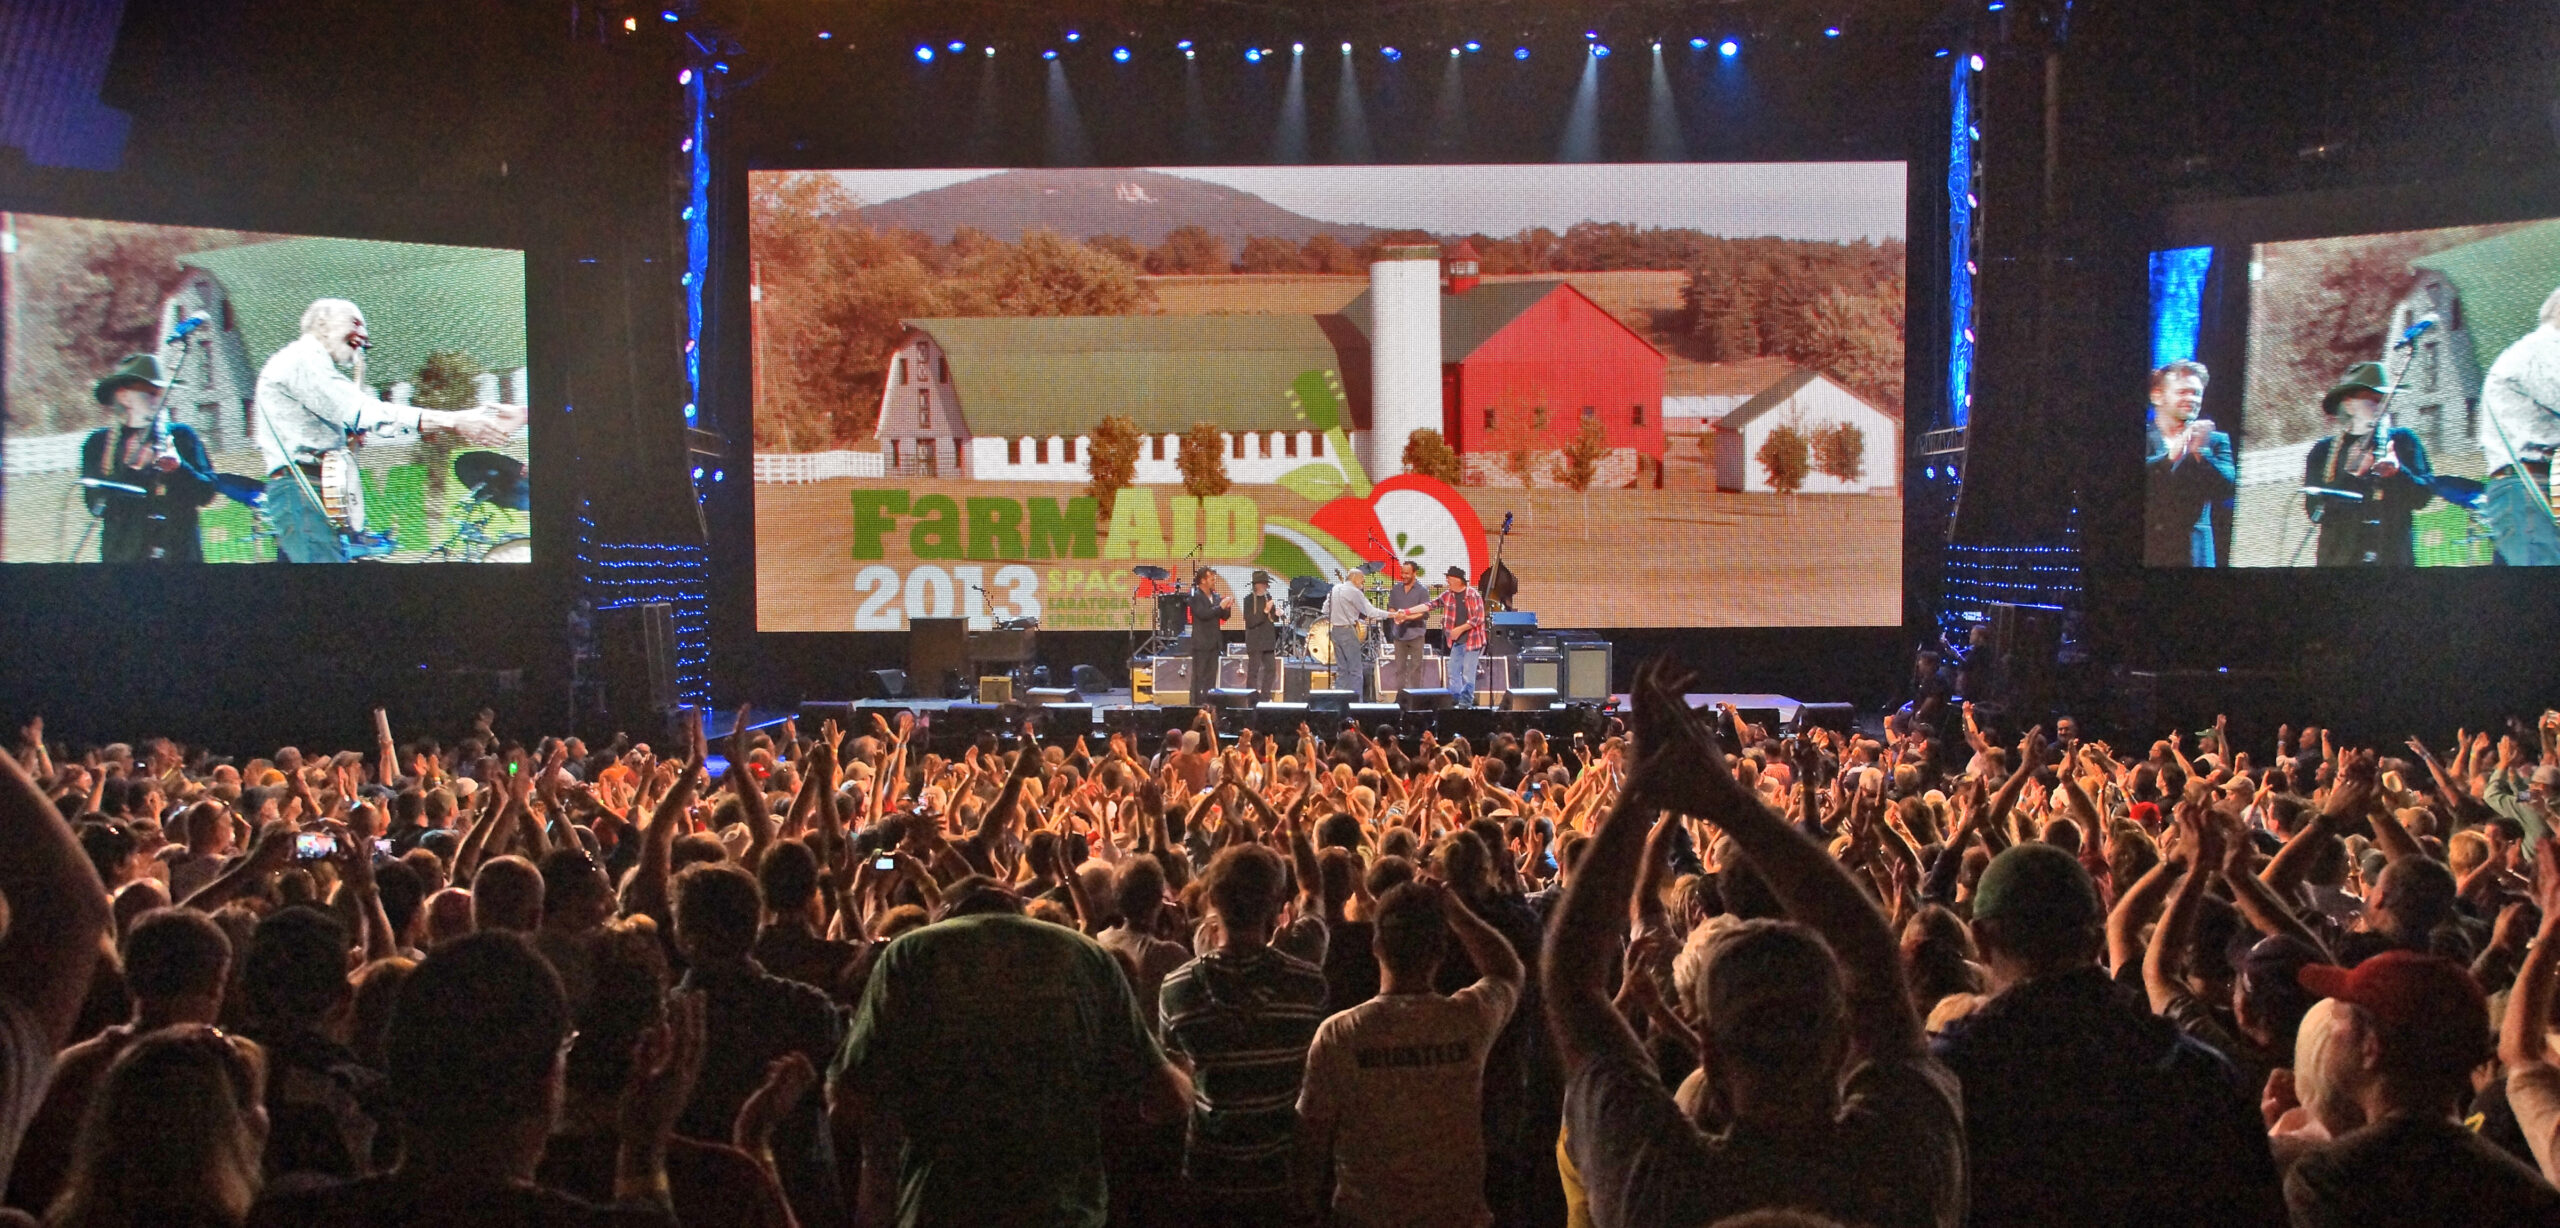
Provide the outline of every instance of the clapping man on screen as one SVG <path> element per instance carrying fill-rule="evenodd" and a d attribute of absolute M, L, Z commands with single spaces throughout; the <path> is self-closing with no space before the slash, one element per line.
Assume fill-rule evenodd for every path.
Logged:
<path fill-rule="evenodd" d="M 2213 512 L 2233 499 L 2237 474 L 2231 438 L 2199 413 L 2209 373 L 2202 363 L 2179 359 L 2160 368 L 2152 374 L 2149 395 L 2154 417 L 2146 430 L 2145 564 L 2169 567 L 2220 567 Z"/>
<path fill-rule="evenodd" d="M 286 562 L 342 562 L 348 559 L 332 517 L 323 504 L 323 460 L 335 454 L 348 474 L 344 496 L 351 511 L 361 508 L 360 486 L 352 479 L 351 436 L 370 431 L 452 431 L 473 444 L 493 446 L 503 443 L 526 424 L 522 406 L 486 405 L 463 411 L 444 411 L 388 403 L 374 397 L 364 381 L 364 353 L 371 345 L 362 309 L 345 299 L 323 298 L 311 303 L 301 318 L 300 336 L 267 359 L 256 384 L 254 433 L 266 469 L 268 511 L 277 531 L 279 556 Z"/>

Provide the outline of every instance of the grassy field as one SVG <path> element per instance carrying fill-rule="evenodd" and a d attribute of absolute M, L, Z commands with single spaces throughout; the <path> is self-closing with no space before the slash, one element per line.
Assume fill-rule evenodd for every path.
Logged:
<path fill-rule="evenodd" d="M 1899 493 L 1781 497 L 1694 490 L 1539 490 L 1463 491 L 1485 523 L 1516 515 L 1505 560 L 1522 582 L 1519 604 L 1556 627 L 1737 627 L 1894 625 L 1901 620 L 1901 506 Z M 860 482 L 757 487 L 758 629 L 768 631 L 856 630 L 857 574 L 883 565 L 904 577 L 928 564 L 910 554 L 905 521 L 884 539 L 885 559 L 855 560 L 850 495 Z M 1120 629 L 1126 620 L 1132 560 L 1118 559 L 1035 563 L 1046 625 L 1061 629 Z M 943 480 L 930 485 L 933 494 L 1069 498 L 1081 488 L 1059 484 Z M 1269 516 L 1306 520 L 1316 506 L 1276 487 L 1240 488 Z M 991 577 L 1003 560 L 972 562 Z M 1170 488 L 1140 488 L 1132 493 L 1169 494 Z"/>

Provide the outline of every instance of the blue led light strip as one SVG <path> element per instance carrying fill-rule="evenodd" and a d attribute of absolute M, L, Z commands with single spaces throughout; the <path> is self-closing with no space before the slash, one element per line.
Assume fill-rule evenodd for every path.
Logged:
<path fill-rule="evenodd" d="M 1968 424 L 1974 355 L 1974 277 L 1971 265 L 1975 209 L 1972 198 L 1976 124 L 1972 102 L 1969 56 L 1951 56 L 1951 122 L 1947 186 L 1949 215 L 1948 238 L 1949 345 L 1947 383 L 1947 423 L 1958 428 Z"/>

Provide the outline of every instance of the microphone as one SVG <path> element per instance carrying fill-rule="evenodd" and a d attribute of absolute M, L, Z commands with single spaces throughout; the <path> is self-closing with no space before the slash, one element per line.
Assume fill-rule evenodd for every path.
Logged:
<path fill-rule="evenodd" d="M 1499 532 L 1506 536 L 1512 528 L 1514 513 L 1507 511 Z"/>
<path fill-rule="evenodd" d="M 2429 313 L 2420 316 L 2402 333 L 2394 345 L 2393 349 L 2402 349 L 2411 348 L 2420 337 L 2440 326 L 2440 320 L 2435 314 Z"/>
<path fill-rule="evenodd" d="M 195 331 L 209 323 L 209 316 L 203 312 L 195 312 L 186 317 L 164 341 L 164 344 L 173 344 L 185 339 Z"/>

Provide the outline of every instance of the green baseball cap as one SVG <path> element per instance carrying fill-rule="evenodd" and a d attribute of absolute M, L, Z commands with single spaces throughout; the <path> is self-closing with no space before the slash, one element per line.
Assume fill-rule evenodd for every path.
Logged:
<path fill-rule="evenodd" d="M 2053 844 L 2029 841 L 2013 846 L 1994 857 L 1981 875 L 1971 902 L 1974 918 L 2065 926 L 2089 924 L 2104 915 L 2093 881 L 2074 856 Z"/>

